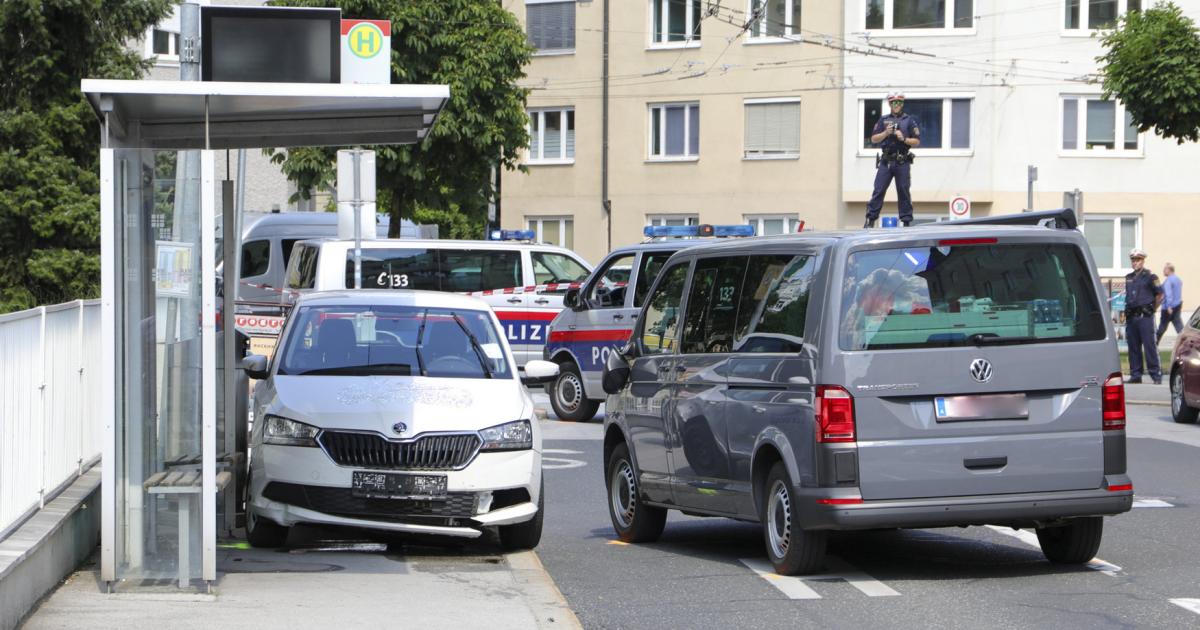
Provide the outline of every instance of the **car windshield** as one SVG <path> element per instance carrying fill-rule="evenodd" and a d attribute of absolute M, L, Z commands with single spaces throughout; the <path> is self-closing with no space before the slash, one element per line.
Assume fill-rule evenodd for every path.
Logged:
<path fill-rule="evenodd" d="M 1000 345 L 1104 339 L 1106 330 L 1091 274 L 1078 247 L 1068 244 L 1023 244 L 989 243 L 860 251 L 849 255 L 842 295 L 840 346 L 845 350 L 981 345 Z"/>
<path fill-rule="evenodd" d="M 282 375 L 404 375 L 452 378 L 510 378 L 511 370 L 490 314 L 479 310 L 370 305 L 339 305 L 335 306 L 299 306 L 285 342 L 278 373 Z"/>

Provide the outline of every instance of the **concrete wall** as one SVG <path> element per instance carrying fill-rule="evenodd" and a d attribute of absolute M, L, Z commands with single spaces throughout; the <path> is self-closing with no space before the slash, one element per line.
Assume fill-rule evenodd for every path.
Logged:
<path fill-rule="evenodd" d="M 793 41 L 753 42 L 738 27 L 711 16 L 701 22 L 701 41 L 694 47 L 660 47 L 650 44 L 649 0 L 611 2 L 610 73 L 611 78 L 609 188 L 613 214 L 611 247 L 639 241 L 648 215 L 687 213 L 706 223 L 744 223 L 746 215 L 785 214 L 805 220 L 809 226 L 835 227 L 840 197 L 840 109 L 840 96 L 828 77 L 840 74 L 841 57 L 830 48 Z M 524 227 L 528 216 L 565 216 L 574 218 L 575 249 L 595 263 L 609 250 L 606 218 L 601 206 L 601 119 L 602 1 L 576 3 L 576 46 L 573 54 L 535 57 L 523 83 L 533 88 L 528 107 L 574 107 L 576 124 L 575 160 L 566 165 L 529 165 L 529 174 L 506 173 L 503 183 L 503 226 Z M 744 158 L 745 99 L 793 96 L 801 101 L 800 157 L 759 161 Z M 649 104 L 666 102 L 698 102 L 700 106 L 700 152 L 694 161 L 654 161 L 648 156 Z M 840 2 L 805 2 L 801 26 L 805 31 L 840 32 L 841 26 Z M 515 2 L 511 8 L 523 23 L 525 17 L 523 3 Z M 744 12 L 749 7 L 736 2 L 731 8 Z"/>

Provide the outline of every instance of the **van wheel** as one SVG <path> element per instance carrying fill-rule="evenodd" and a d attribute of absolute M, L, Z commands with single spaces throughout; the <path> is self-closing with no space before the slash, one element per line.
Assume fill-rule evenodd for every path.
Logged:
<path fill-rule="evenodd" d="M 793 575 L 811 573 L 822 567 L 827 543 L 827 532 L 801 529 L 795 516 L 797 507 L 793 487 L 783 462 L 776 462 L 769 472 L 764 487 L 761 517 L 768 556 L 776 572 L 781 575 Z"/>
<path fill-rule="evenodd" d="M 501 546 L 506 550 L 520 550 L 533 549 L 539 544 L 543 529 L 544 513 L 544 480 L 540 487 L 536 514 L 530 520 L 520 523 L 498 527 Z"/>
<path fill-rule="evenodd" d="M 608 505 L 613 527 L 621 541 L 631 543 L 652 542 L 660 536 L 665 526 L 666 510 L 661 508 L 647 505 L 642 502 L 637 484 L 637 477 L 627 446 L 623 443 L 617 446 L 609 457 L 606 468 L 607 489 L 609 498 Z"/>
<path fill-rule="evenodd" d="M 246 509 L 246 526 L 247 540 L 252 547 L 261 548 L 271 548 L 284 546 L 290 528 L 280 525 L 266 518 L 257 515 L 252 507 Z"/>
<path fill-rule="evenodd" d="M 1050 562 L 1062 564 L 1083 564 L 1094 558 L 1100 545 L 1103 532 L 1103 517 L 1083 517 L 1071 519 L 1066 525 L 1051 527 L 1037 528 L 1036 533 L 1043 553 Z"/>
<path fill-rule="evenodd" d="M 590 420 L 597 414 L 599 402 L 587 398 L 580 372 L 576 364 L 570 361 L 560 364 L 560 372 L 552 384 L 549 394 L 551 405 L 558 418 L 567 421 L 581 422 Z"/>
<path fill-rule="evenodd" d="M 1174 421 L 1178 423 L 1195 423 L 1200 411 L 1188 405 L 1184 396 L 1185 388 L 1184 376 L 1181 368 L 1175 370 L 1170 379 L 1171 408 Z"/>

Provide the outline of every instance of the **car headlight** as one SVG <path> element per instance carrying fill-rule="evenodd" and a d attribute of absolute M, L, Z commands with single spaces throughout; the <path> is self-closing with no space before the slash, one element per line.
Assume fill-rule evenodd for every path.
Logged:
<path fill-rule="evenodd" d="M 478 433 L 484 441 L 480 451 L 493 451 L 520 450 L 532 448 L 532 429 L 529 420 L 520 420 L 499 425 L 482 430 Z"/>
<path fill-rule="evenodd" d="M 275 415 L 266 415 L 264 420 L 265 424 L 263 436 L 265 444 L 314 447 L 318 446 L 315 439 L 321 429 L 312 426 Z"/>

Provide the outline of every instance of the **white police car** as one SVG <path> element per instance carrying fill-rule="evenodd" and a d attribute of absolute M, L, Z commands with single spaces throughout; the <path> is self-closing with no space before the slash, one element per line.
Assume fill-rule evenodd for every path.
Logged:
<path fill-rule="evenodd" d="M 706 241 L 695 237 L 754 236 L 752 225 L 698 226 L 647 226 L 644 230 L 647 242 L 613 250 L 578 287 L 568 290 L 563 300 L 563 309 L 550 324 L 543 357 L 560 365 L 559 375 L 549 389 L 551 405 L 560 420 L 587 421 L 594 417 L 605 395 L 601 386 L 601 375 L 608 354 L 628 339 L 643 300 L 666 261 L 677 251 Z"/>
<path fill-rule="evenodd" d="M 533 242 L 534 232 L 526 230 L 494 230 L 487 241 L 396 239 L 363 240 L 361 244 L 362 288 L 393 290 L 417 289 L 468 294 L 480 298 L 493 308 L 501 322 L 518 365 L 542 356 L 548 325 L 563 307 L 563 296 L 569 287 L 585 278 L 592 267 L 572 251 L 561 247 Z M 354 241 L 345 239 L 304 240 L 294 246 L 284 284 L 284 303 L 307 292 L 354 289 Z"/>

